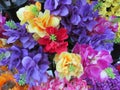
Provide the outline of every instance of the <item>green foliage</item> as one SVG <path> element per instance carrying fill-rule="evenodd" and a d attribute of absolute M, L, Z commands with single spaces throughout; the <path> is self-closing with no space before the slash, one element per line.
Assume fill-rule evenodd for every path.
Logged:
<path fill-rule="evenodd" d="M 6 24 L 8 26 L 12 29 L 16 29 L 17 27 L 14 21 L 10 20 L 12 21 L 7 21 Z"/>
<path fill-rule="evenodd" d="M 110 78 L 114 79 L 115 78 L 115 74 L 113 72 L 112 68 L 106 68 L 105 71 Z"/>

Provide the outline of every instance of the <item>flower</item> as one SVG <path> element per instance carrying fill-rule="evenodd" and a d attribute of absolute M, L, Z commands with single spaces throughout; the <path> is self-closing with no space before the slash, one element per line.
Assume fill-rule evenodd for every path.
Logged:
<path fill-rule="evenodd" d="M 108 77 L 106 72 L 103 71 L 108 67 L 109 67 L 112 62 L 113 61 L 111 56 L 109 52 L 104 50 L 98 51 L 93 49 L 91 46 L 87 45 L 81 45 L 77 43 L 74 47 L 73 49 L 73 53 L 75 53 L 81 55 L 82 59 L 81 61 L 84 69 L 84 72 L 83 77 L 87 77 L 93 80 L 97 80 L 100 81 L 104 80 Z"/>
<path fill-rule="evenodd" d="M 15 77 L 19 83 L 19 84 L 24 85 L 24 84 L 28 84 L 32 86 L 39 84 L 42 82 L 46 82 L 47 81 L 47 77 L 46 72 L 49 66 L 49 63 L 47 54 L 43 53 L 42 49 L 40 46 L 38 49 L 38 53 L 30 53 L 22 58 L 21 61 L 20 68 L 18 68 L 19 72 L 19 73 L 15 75 Z"/>
<path fill-rule="evenodd" d="M 28 33 L 26 27 L 25 29 L 26 25 L 24 24 L 25 25 L 20 25 L 20 23 L 15 23 L 12 21 L 8 21 L 4 27 L 5 31 L 3 34 L 8 38 L 7 40 L 7 44 L 13 44 L 18 41 L 20 41 L 19 44 L 16 45 L 23 46 L 25 48 L 31 49 L 38 43 L 33 39 L 32 34 Z"/>
<path fill-rule="evenodd" d="M 98 8 L 99 10 L 99 14 L 105 17 L 114 16 L 119 16 L 120 15 L 119 10 L 120 12 L 120 6 L 119 5 L 120 1 L 118 0 L 111 0 L 101 1 L 99 0 L 98 4 L 100 4 L 100 7 Z"/>
<path fill-rule="evenodd" d="M 1 90 L 8 89 L 12 88 L 14 90 L 13 88 L 18 87 L 17 86 L 17 83 L 16 83 L 14 78 L 11 72 L 7 71 L 6 72 L 1 74 L 0 77 L 0 88 Z M 19 90 L 19 88 L 17 89 Z"/>
<path fill-rule="evenodd" d="M 119 90 L 120 86 L 120 78 L 119 74 L 116 74 L 116 77 L 113 79 L 109 78 L 108 80 L 101 82 L 95 81 L 89 80 L 91 79 L 87 79 L 85 80 L 89 83 L 87 83 L 89 87 L 89 90 L 113 90 L 111 89 Z M 117 70 L 113 68 L 115 71 Z"/>
<path fill-rule="evenodd" d="M 26 76 L 26 83 L 29 83 L 31 85 L 37 85 L 38 82 L 40 84 L 42 82 L 46 82 L 47 81 L 47 77 L 45 73 L 48 68 L 48 62 L 47 58 L 44 57 L 48 57 L 46 55 L 42 57 L 41 54 L 38 54 L 36 55 L 32 58 L 27 56 L 23 58 L 22 63 L 22 64 L 24 68 L 26 73 L 25 72 Z M 45 77 L 42 77 L 43 76 Z"/>
<path fill-rule="evenodd" d="M 48 89 L 55 90 L 59 90 L 57 89 L 64 90 L 69 90 L 67 89 L 72 90 L 87 90 L 88 88 L 87 89 L 87 85 L 86 81 L 85 81 L 80 78 L 74 78 L 70 81 L 65 80 L 67 79 L 53 78 L 55 79 L 52 78 L 50 79 L 49 80 L 47 83 L 43 83 L 43 84 L 39 86 L 35 86 L 29 89 L 31 90 L 35 90 L 33 89 L 38 90 L 50 90 Z"/>
<path fill-rule="evenodd" d="M 5 17 L 1 15 L 1 12 L 0 15 L 0 38 L 4 38 L 6 37 L 2 34 L 4 31 L 4 27 L 3 27 L 6 21 L 6 18 Z"/>
<path fill-rule="evenodd" d="M 83 71 L 83 68 L 81 62 L 81 56 L 78 55 L 73 53 L 63 52 L 59 55 L 60 54 L 55 55 L 54 62 L 55 60 L 56 65 L 56 69 L 60 76 L 60 77 L 64 78 L 62 77 L 66 77 L 67 80 L 70 80 L 72 76 L 74 77 L 78 77 L 78 78 L 82 75 Z"/>
<path fill-rule="evenodd" d="M 74 5 L 72 4 L 68 6 L 69 10 L 69 12 L 67 16 L 62 17 L 61 22 L 62 25 L 66 28 L 68 29 L 66 30 L 69 30 L 70 35 L 72 31 L 73 31 L 74 27 L 81 27 L 85 29 L 85 30 L 92 31 L 92 28 L 96 25 L 97 21 L 96 23 L 95 18 L 99 17 L 98 16 L 98 12 L 93 10 L 95 9 L 93 8 L 94 4 L 95 3 L 88 5 L 90 4 L 86 3 L 86 0 L 80 1 L 82 0 L 76 0 L 75 4 Z"/>
<path fill-rule="evenodd" d="M 33 20 L 30 18 L 36 18 L 34 17 L 38 16 L 39 12 L 41 9 L 41 4 L 38 2 L 37 1 L 35 5 L 31 4 L 30 6 L 26 6 L 19 9 L 16 13 L 18 17 L 21 22 L 21 24 L 23 24 L 27 22 L 31 22 Z"/>
<path fill-rule="evenodd" d="M 38 17 L 34 18 L 32 22 L 28 24 L 28 27 L 27 25 L 28 32 L 33 33 L 35 33 L 39 35 L 39 37 L 44 37 L 46 34 L 46 28 L 51 26 L 56 27 L 60 24 L 59 23 L 60 19 L 57 17 L 50 15 L 50 11 L 49 10 L 45 10 L 45 12 L 44 13 L 40 12 Z"/>
<path fill-rule="evenodd" d="M 82 27 L 78 26 L 79 27 L 73 27 L 73 28 L 70 34 L 71 37 L 70 38 L 74 44 L 75 43 L 78 42 L 80 44 L 86 44 L 91 45 L 94 49 L 99 50 L 109 50 L 111 52 L 113 50 L 113 46 L 116 32 L 118 29 L 118 25 L 116 23 L 112 23 L 104 18 L 100 17 L 98 17 L 97 19 L 96 17 L 96 22 L 97 22 L 95 26 L 92 28 L 92 32 L 88 31 L 86 31 L 86 29 Z"/>
<path fill-rule="evenodd" d="M 72 0 L 46 0 L 44 7 L 46 9 L 50 10 L 53 15 L 64 16 L 65 16 L 69 13 L 69 9 L 68 9 L 67 5 L 70 5 L 72 2 Z"/>
<path fill-rule="evenodd" d="M 68 37 L 67 32 L 67 30 L 63 28 L 60 28 L 58 31 L 57 28 L 51 27 L 47 27 L 49 28 L 46 28 L 47 35 L 42 38 L 41 37 L 38 41 L 39 44 L 44 46 L 44 50 L 45 52 L 54 53 L 60 53 L 64 51 L 68 51 L 67 50 L 68 43 L 65 41 Z"/>

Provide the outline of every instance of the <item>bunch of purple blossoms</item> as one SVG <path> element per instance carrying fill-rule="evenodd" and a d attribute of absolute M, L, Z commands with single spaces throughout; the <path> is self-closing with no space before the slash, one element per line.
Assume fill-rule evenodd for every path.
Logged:
<path fill-rule="evenodd" d="M 31 49 L 35 47 L 34 46 L 38 43 L 33 39 L 32 34 L 28 33 L 26 27 L 26 25 L 20 25 L 20 23 L 15 23 L 12 21 L 8 21 L 4 26 L 5 32 L 2 33 L 7 37 L 8 37 L 7 44 L 12 44 L 16 42 L 17 41 L 21 41 L 19 42 L 23 44 L 21 45 L 25 48 Z"/>
<path fill-rule="evenodd" d="M 19 81 L 17 82 L 21 85 L 28 84 L 32 86 L 33 85 L 37 85 L 41 83 L 42 82 L 46 82 L 47 80 L 47 76 L 46 72 L 49 66 L 49 63 L 47 54 L 44 53 L 42 47 L 38 47 L 37 49 L 32 50 L 24 49 L 26 48 L 21 48 L 17 46 L 13 46 L 7 49 L 5 49 L 1 48 L 0 51 L 1 55 L 0 53 L 0 65 L 4 65 L 5 66 L 7 65 L 9 69 L 10 70 L 15 69 L 13 68 L 17 69 L 17 73 L 18 72 L 15 76 L 15 78 Z"/>
<path fill-rule="evenodd" d="M 45 5 L 45 7 L 43 8 L 50 10 L 53 15 L 64 16 L 68 15 L 69 11 L 69 9 L 70 8 L 66 7 L 72 3 L 72 0 L 46 0 Z"/>
<path fill-rule="evenodd" d="M 88 79 L 86 79 L 86 80 L 88 84 L 89 90 L 119 90 L 120 88 L 120 75 L 117 73 L 119 72 L 115 70 L 115 69 L 113 69 L 116 74 L 116 77 L 113 79 L 109 78 L 109 79 L 103 82 L 99 82 L 95 81 L 93 82 L 92 80 Z"/>
<path fill-rule="evenodd" d="M 94 11 L 94 7 L 95 3 L 91 4 L 91 5 L 86 2 L 86 0 L 77 0 L 72 2 L 71 0 L 57 0 L 59 1 L 53 0 L 47 0 L 45 4 L 45 9 L 49 9 L 53 15 L 57 15 L 63 17 L 60 19 L 62 19 L 61 23 L 64 27 L 68 29 L 69 33 L 71 32 L 73 27 L 76 26 L 81 26 L 85 28 L 90 31 L 92 31 L 92 27 L 96 24 L 96 21 L 93 20 L 97 17 L 98 17 L 98 11 Z M 66 9 L 61 8 L 59 7 L 66 7 Z M 58 13 L 62 13 L 63 15 L 58 14 Z M 57 12 L 55 12 L 53 14 L 53 11 L 55 11 Z M 56 8 L 58 8 L 60 9 L 57 9 L 57 11 L 56 10 Z M 57 3 L 60 2 L 62 3 Z M 64 10 L 66 11 L 63 11 Z"/>

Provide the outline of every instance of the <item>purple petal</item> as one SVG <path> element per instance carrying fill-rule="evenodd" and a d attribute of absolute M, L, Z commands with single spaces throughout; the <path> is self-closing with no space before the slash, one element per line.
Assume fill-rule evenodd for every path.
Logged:
<path fill-rule="evenodd" d="M 27 70 L 30 68 L 35 66 L 35 62 L 31 59 L 33 58 L 31 58 L 27 56 L 23 58 L 22 63 L 23 67 Z"/>
<path fill-rule="evenodd" d="M 46 0 L 45 4 L 44 8 L 45 6 L 45 9 L 53 10 L 57 8 L 59 0 Z"/>
<path fill-rule="evenodd" d="M 72 2 L 72 0 L 60 0 L 60 3 L 63 4 L 71 4 Z"/>
<path fill-rule="evenodd" d="M 80 16 L 78 15 L 72 15 L 70 19 L 72 24 L 74 25 L 78 25 L 78 24 L 81 20 Z"/>
<path fill-rule="evenodd" d="M 34 71 L 32 75 L 33 79 L 38 80 L 36 81 L 40 81 L 40 76 L 41 78 L 40 74 L 39 69 L 38 71 L 35 67 L 34 70 Z"/>
<path fill-rule="evenodd" d="M 20 37 L 10 37 L 9 39 L 8 37 L 7 43 L 9 44 L 14 42 Z"/>
<path fill-rule="evenodd" d="M 24 43 L 28 41 L 29 39 L 29 37 L 22 37 L 21 36 L 20 41 Z"/>
<path fill-rule="evenodd" d="M 36 63 L 38 63 L 42 57 L 42 55 L 40 54 L 38 54 L 34 56 L 33 59 Z"/>

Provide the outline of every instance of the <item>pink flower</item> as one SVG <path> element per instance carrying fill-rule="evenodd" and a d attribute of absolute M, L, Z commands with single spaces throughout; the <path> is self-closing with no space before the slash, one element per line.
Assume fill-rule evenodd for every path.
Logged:
<path fill-rule="evenodd" d="M 82 58 L 82 62 L 84 69 L 84 73 L 82 77 L 85 78 L 87 77 L 93 80 L 96 80 L 101 81 L 107 78 L 107 76 L 105 72 L 104 71 L 105 69 L 109 67 L 113 60 L 112 61 L 112 57 L 109 52 L 104 50 L 98 51 L 93 49 L 91 46 L 87 45 L 81 45 L 77 43 L 74 47 L 73 49 L 73 53 L 75 53 L 80 54 Z"/>
<path fill-rule="evenodd" d="M 0 38 L 4 38 L 5 37 L 2 33 L 4 32 L 4 27 L 3 27 L 6 21 L 6 18 L 4 17 L 0 14 Z"/>
<path fill-rule="evenodd" d="M 113 23 L 109 21 L 102 17 L 97 18 L 96 20 L 98 23 L 94 28 L 93 30 L 95 30 L 93 31 L 99 34 L 102 34 L 106 31 L 104 30 L 110 29 L 114 32 L 117 32 L 118 28 L 118 24 L 117 23 Z M 114 19 L 113 17 L 112 19 Z"/>
<path fill-rule="evenodd" d="M 46 83 L 42 84 L 39 86 L 35 86 L 28 90 L 88 90 L 88 89 L 86 81 L 83 80 L 79 78 L 78 80 L 78 78 L 74 78 L 70 81 L 67 81 L 64 77 L 64 79 L 57 78 L 53 78 L 51 79 Z"/>
<path fill-rule="evenodd" d="M 63 28 L 62 28 L 58 30 L 56 28 L 52 27 L 49 27 L 45 30 L 47 31 L 47 35 L 42 38 L 41 37 L 38 41 L 39 44 L 44 46 L 44 50 L 45 52 L 54 53 L 60 53 L 64 51 L 67 51 L 68 42 L 64 41 L 68 38 L 67 31 L 67 30 Z"/>

